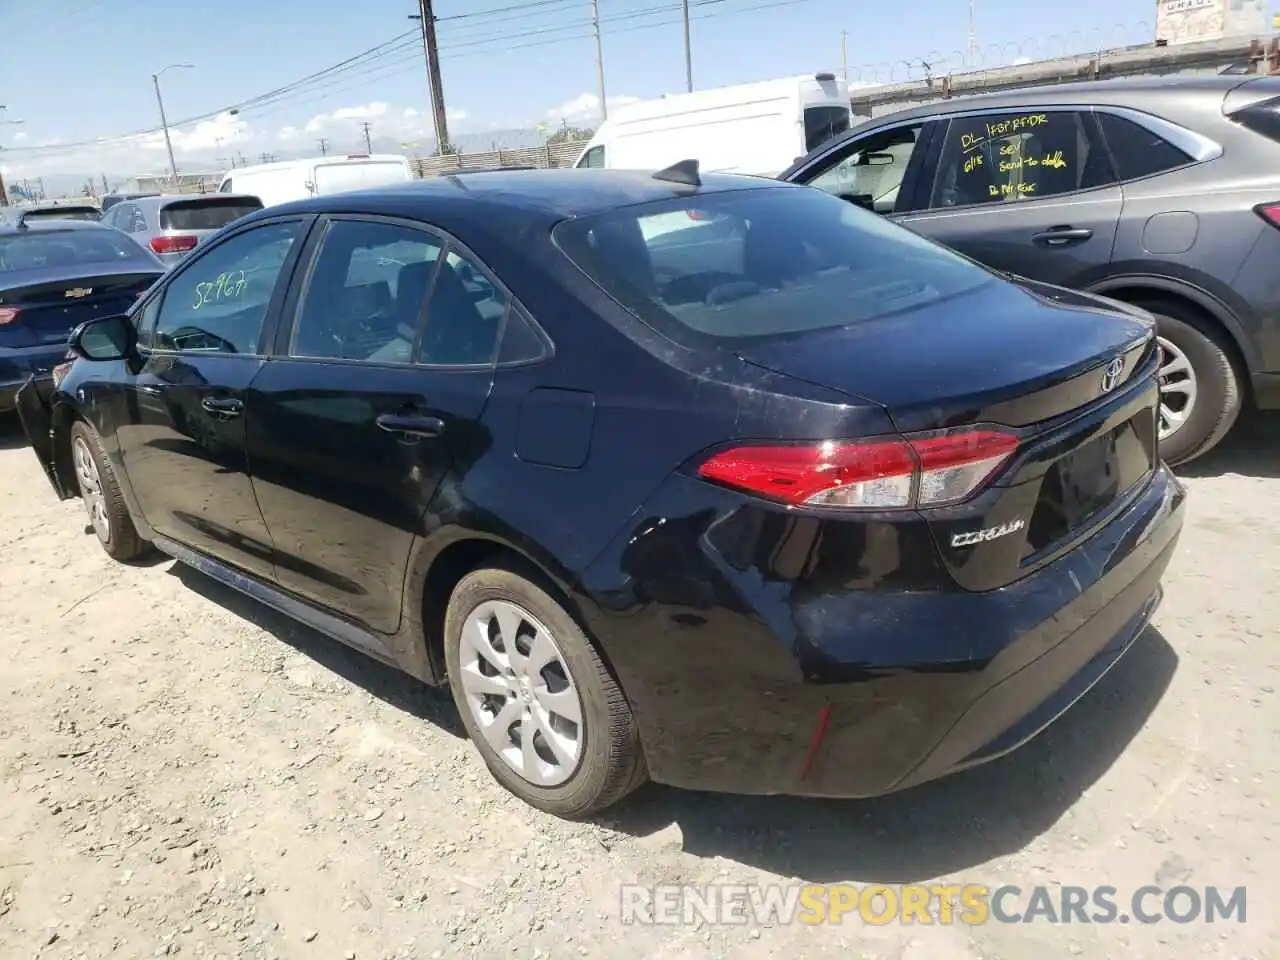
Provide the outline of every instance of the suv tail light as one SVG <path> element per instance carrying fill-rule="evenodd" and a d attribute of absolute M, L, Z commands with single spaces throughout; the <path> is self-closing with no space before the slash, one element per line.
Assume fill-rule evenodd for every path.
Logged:
<path fill-rule="evenodd" d="M 198 242 L 198 237 L 189 235 L 164 235 L 151 238 L 149 242 L 150 248 L 157 254 L 163 254 L 189 251 L 195 248 Z"/>
<path fill-rule="evenodd" d="M 713 455 L 697 469 L 701 478 L 794 506 L 838 507 L 870 510 L 940 506 L 964 500 L 979 490 L 1018 448 L 1018 438 L 1001 430 L 965 430 L 900 438 L 859 441 L 826 441 L 809 444 L 755 444 L 736 446 Z"/>
<path fill-rule="evenodd" d="M 19 308 L 7 307 L 0 307 L 0 325 L 5 325 L 17 320 L 21 311 Z"/>

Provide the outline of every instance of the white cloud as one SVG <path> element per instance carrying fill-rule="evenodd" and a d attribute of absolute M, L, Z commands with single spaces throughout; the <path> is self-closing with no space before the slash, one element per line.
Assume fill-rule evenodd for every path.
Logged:
<path fill-rule="evenodd" d="M 464 109 L 453 109 L 451 110 L 446 110 L 446 118 L 452 122 L 458 122 L 465 121 L 469 116 L 468 112 Z"/>
<path fill-rule="evenodd" d="M 572 125 L 587 125 L 600 122 L 600 98 L 594 93 L 584 92 L 576 97 L 546 112 L 547 120 L 557 123 L 562 122 Z M 612 109 L 639 102 L 640 98 L 631 96 L 607 96 L 607 106 Z"/>
<path fill-rule="evenodd" d="M 14 141 L 23 141 L 27 139 L 28 135 L 22 131 L 18 131 L 14 136 Z"/>
<path fill-rule="evenodd" d="M 300 136 L 299 130 L 293 126 L 285 126 L 277 133 L 277 138 L 282 141 L 288 141 L 296 139 Z"/>
<path fill-rule="evenodd" d="M 420 114 L 416 108 L 412 107 L 406 107 L 401 116 L 406 119 L 411 119 L 419 116 Z"/>

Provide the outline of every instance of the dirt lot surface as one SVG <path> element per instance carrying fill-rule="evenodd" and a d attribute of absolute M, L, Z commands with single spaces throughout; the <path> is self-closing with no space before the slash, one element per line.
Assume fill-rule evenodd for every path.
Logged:
<path fill-rule="evenodd" d="M 565 824 L 530 810 L 497 788 L 464 738 L 450 701 L 170 562 L 134 568 L 112 564 L 87 532 L 79 501 L 59 504 L 12 424 L 0 426 L 0 593 L 4 647 L 0 681 L 0 957 L 415 958 L 455 957 L 846 958 L 1056 960 L 1061 957 L 1280 958 L 1275 905 L 1280 888 L 1280 707 L 1277 647 L 1280 601 L 1280 416 L 1248 422 L 1221 451 L 1183 471 L 1192 494 L 1191 514 L 1155 625 L 1099 687 L 1040 738 L 996 764 L 888 799 L 857 803 L 707 796 L 649 786 L 598 824 Z M 1248 887 L 1246 924 L 868 926 L 853 918 L 842 925 L 623 926 L 618 920 L 621 882 L 760 883 L 791 880 L 901 883 L 939 879 L 986 884 L 1116 886 L 1121 901 L 1142 884 Z"/>

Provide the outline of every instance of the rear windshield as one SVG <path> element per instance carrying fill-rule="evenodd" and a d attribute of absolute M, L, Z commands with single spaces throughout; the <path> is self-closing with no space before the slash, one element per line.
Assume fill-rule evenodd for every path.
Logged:
<path fill-rule="evenodd" d="M 263 205 L 259 200 L 252 198 L 208 198 L 199 200 L 183 201 L 167 205 L 161 210 L 159 225 L 161 230 L 217 230 L 243 216 L 261 209 Z"/>
<path fill-rule="evenodd" d="M 780 187 L 718 193 L 626 207 L 605 214 L 563 221 L 553 230 L 557 244 L 588 276 L 633 314 L 677 342 L 731 341 L 780 336 L 852 325 L 940 301 L 997 281 L 982 267 L 877 215 L 813 188 Z"/>
<path fill-rule="evenodd" d="M 74 267 L 81 264 L 103 264 L 144 259 L 143 251 L 132 239 L 114 231 L 63 231 L 49 230 L 23 234 L 0 235 L 0 273 L 63 267 Z"/>
<path fill-rule="evenodd" d="M 811 150 L 850 128 L 850 111 L 847 107 L 833 106 L 817 106 L 806 109 L 804 113 L 806 144 L 806 150 Z"/>
<path fill-rule="evenodd" d="M 72 207 L 68 206 L 27 211 L 22 214 L 23 222 L 33 222 L 40 220 L 62 219 L 67 220 L 96 221 L 101 220 L 102 215 L 100 210 L 96 207 Z"/>

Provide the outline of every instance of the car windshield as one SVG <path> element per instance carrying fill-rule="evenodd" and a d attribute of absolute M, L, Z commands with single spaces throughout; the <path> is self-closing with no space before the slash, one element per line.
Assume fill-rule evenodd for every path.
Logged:
<path fill-rule="evenodd" d="M 86 230 L 44 230 L 0 236 L 0 272 L 9 272 L 78 266 L 82 264 L 103 264 L 142 259 L 141 248 L 126 236 L 109 230 Z"/>
<path fill-rule="evenodd" d="M 250 213 L 262 209 L 262 203 L 255 198 L 210 198 L 175 202 L 162 208 L 160 215 L 160 229 L 165 230 L 216 230 Z"/>
<path fill-rule="evenodd" d="M 101 211 L 95 207 L 73 207 L 67 206 L 26 211 L 22 215 L 23 222 L 32 222 L 57 219 L 66 220 L 96 221 L 101 219 Z"/>
<path fill-rule="evenodd" d="M 993 275 L 978 265 L 883 218 L 823 192 L 798 186 L 732 191 L 626 207 L 608 213 L 563 221 L 554 230 L 554 238 L 566 255 L 620 304 L 675 341 L 688 344 L 782 336 L 861 323 L 947 299 L 996 281 Z"/>

